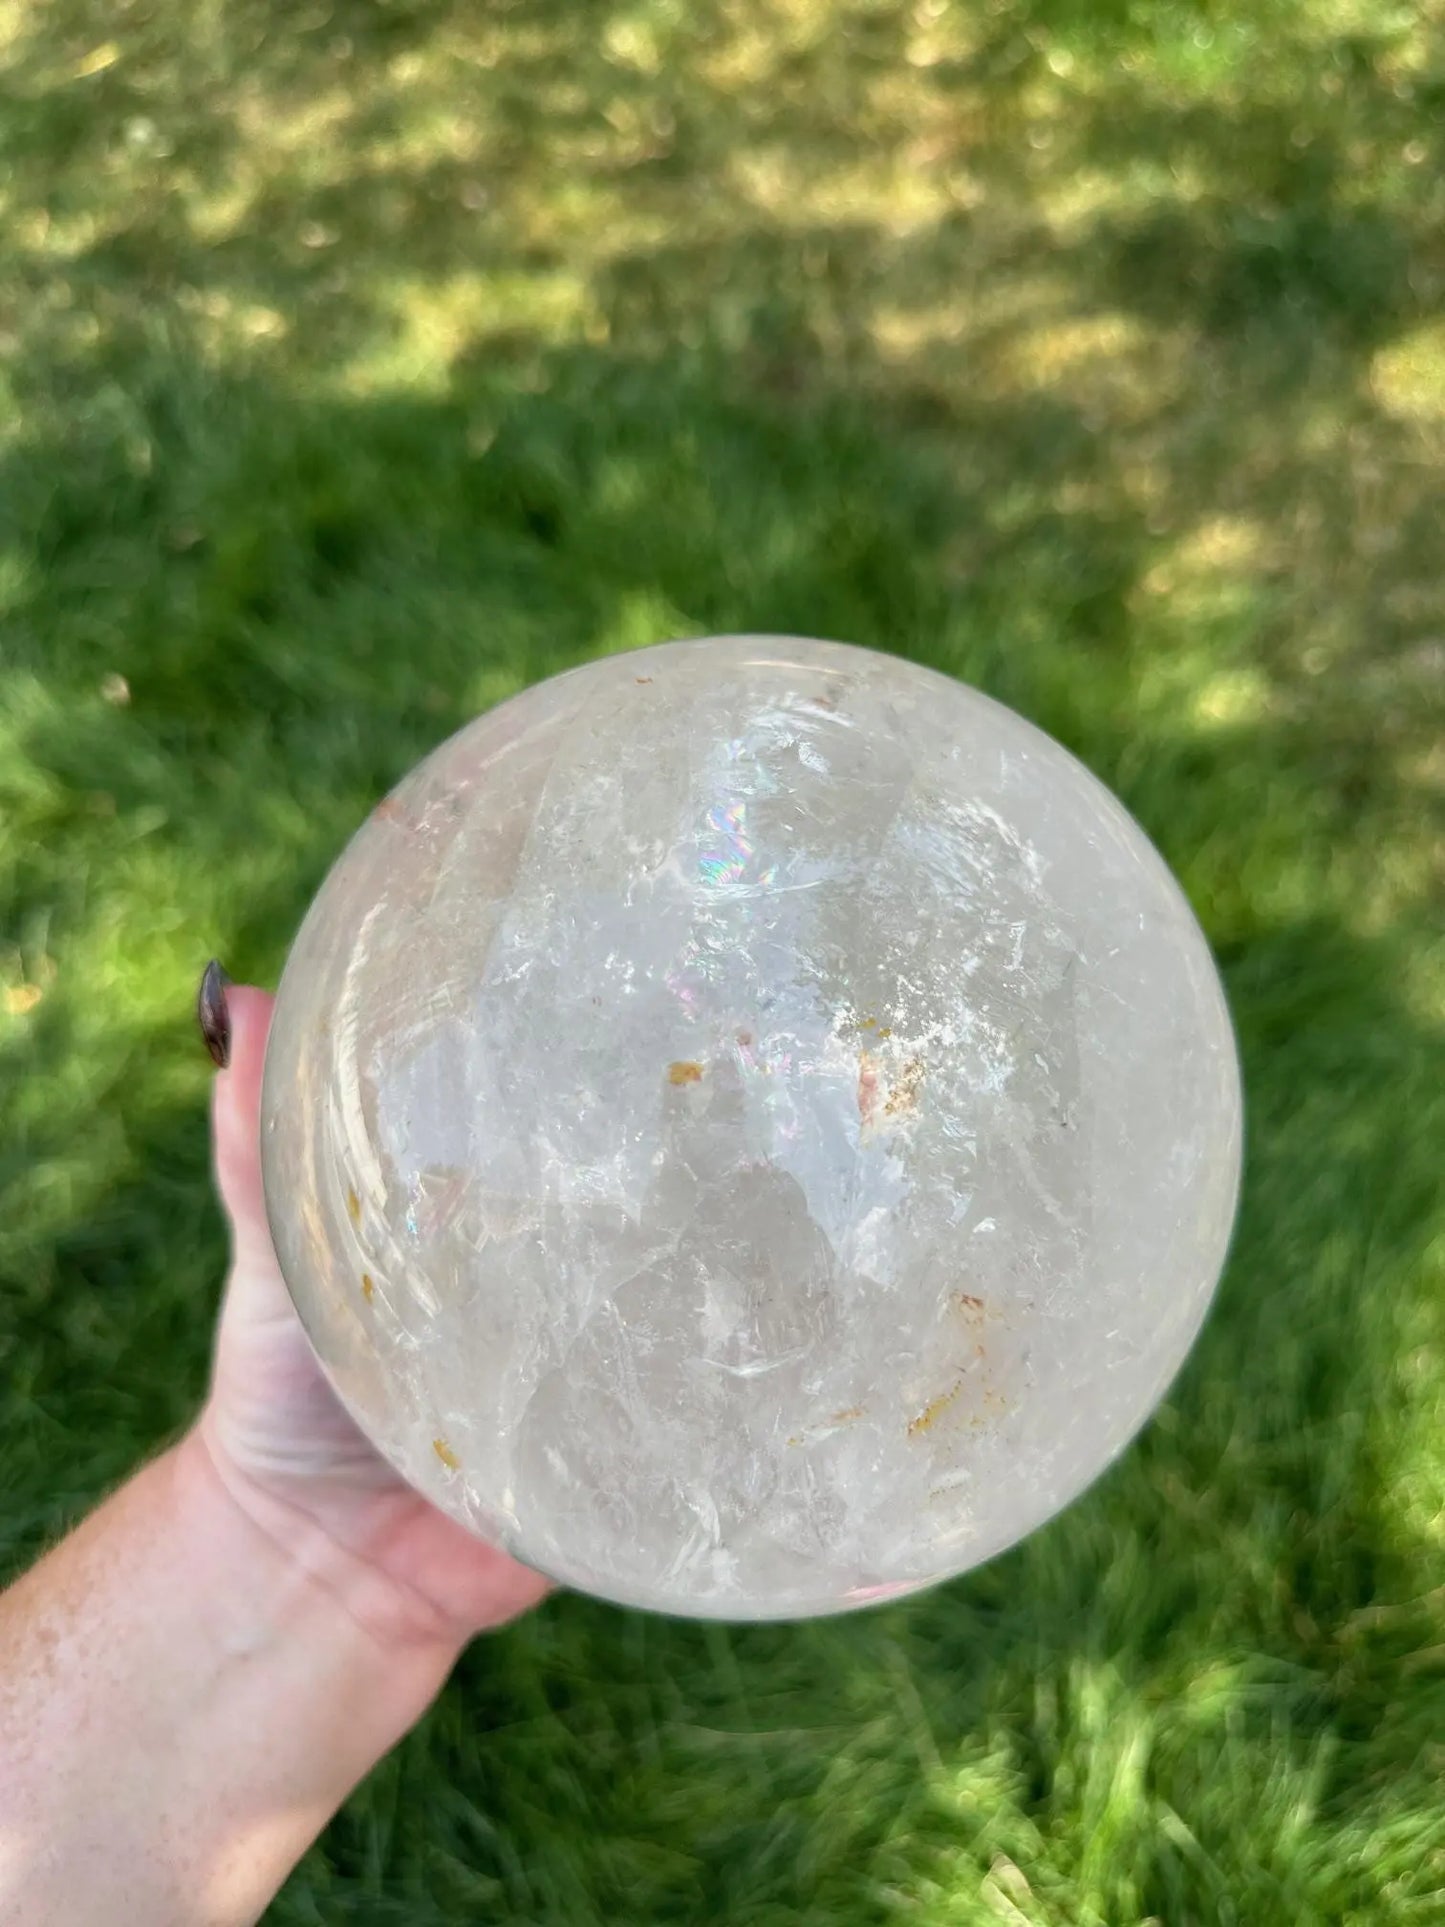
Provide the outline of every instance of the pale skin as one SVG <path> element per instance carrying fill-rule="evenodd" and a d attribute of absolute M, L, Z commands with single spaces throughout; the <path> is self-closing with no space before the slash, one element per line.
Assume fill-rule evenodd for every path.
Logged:
<path fill-rule="evenodd" d="M 212 1116 L 217 1178 L 233 1246 L 208 1397 L 195 1427 L 118 1491 L 0 1598 L 0 1919 L 47 1927 L 144 1922 L 147 1927 L 233 1927 L 256 1921 L 286 1875 L 346 1795 L 433 1701 L 465 1643 L 536 1604 L 547 1582 L 451 1522 L 400 1481 L 360 1436 L 324 1381 L 291 1306 L 265 1225 L 258 1157 L 259 1080 L 272 999 L 259 989 L 230 988 L 231 1064 L 217 1075 Z"/>

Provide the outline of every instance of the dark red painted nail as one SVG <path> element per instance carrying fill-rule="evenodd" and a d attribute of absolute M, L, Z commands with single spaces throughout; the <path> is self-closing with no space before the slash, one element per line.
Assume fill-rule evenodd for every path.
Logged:
<path fill-rule="evenodd" d="M 197 1016 L 200 1029 L 208 1051 L 218 1067 L 225 1068 L 229 1065 L 231 1046 L 231 1022 L 226 993 L 233 981 L 216 960 L 212 959 L 207 965 L 201 981 L 197 1001 Z"/>

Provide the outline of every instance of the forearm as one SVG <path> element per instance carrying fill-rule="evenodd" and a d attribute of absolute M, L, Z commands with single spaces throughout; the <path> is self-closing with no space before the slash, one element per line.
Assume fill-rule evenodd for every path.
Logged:
<path fill-rule="evenodd" d="M 132 1479 L 0 1600 L 0 1919 L 40 1927 L 84 1927 L 132 1920 L 156 1927 L 226 1927 L 255 1920 L 308 1844 L 356 1782 L 419 1716 L 444 1681 L 457 1649 L 448 1641 L 391 1643 L 373 1625 L 348 1563 L 324 1544 L 285 1547 L 231 1498 L 195 1434 Z"/>

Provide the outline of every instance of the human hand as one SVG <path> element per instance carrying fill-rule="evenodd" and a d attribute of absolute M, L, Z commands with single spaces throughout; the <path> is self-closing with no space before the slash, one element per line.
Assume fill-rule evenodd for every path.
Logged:
<path fill-rule="evenodd" d="M 210 1395 L 192 1439 L 233 1501 L 300 1565 L 341 1596 L 352 1614 L 384 1641 L 462 1643 L 474 1633 L 501 1625 L 544 1597 L 548 1582 L 445 1516 L 403 1481 L 367 1442 L 337 1399 L 314 1356 L 281 1275 L 265 1214 L 259 1154 L 260 1081 L 273 998 L 261 989 L 228 985 L 209 972 L 202 999 L 209 1042 L 229 1059 L 216 1078 L 212 1110 L 215 1169 L 232 1236 L 232 1258 L 218 1330 Z M 229 1023 L 229 1046 L 213 1035 Z"/>
<path fill-rule="evenodd" d="M 512 1618 L 544 1595 L 546 1582 L 444 1516 L 391 1472 L 347 1417 L 315 1362 L 280 1275 L 263 1208 L 258 1129 L 262 1060 L 273 1000 L 259 989 L 230 989 L 213 966 L 202 987 L 201 1024 L 221 1068 L 213 1101 L 214 1158 L 233 1243 L 209 1396 L 198 1422 L 176 1446 L 149 1461 L 0 1597 L 6 1716 L 0 1723 L 0 1919 L 103 1927 L 120 1918 L 179 1927 L 244 1927 L 257 1921 L 291 1868 L 346 1795 L 432 1703 L 468 1637 Z"/>

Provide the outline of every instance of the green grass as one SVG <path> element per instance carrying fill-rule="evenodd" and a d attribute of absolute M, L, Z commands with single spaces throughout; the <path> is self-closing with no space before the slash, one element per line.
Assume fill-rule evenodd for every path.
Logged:
<path fill-rule="evenodd" d="M 1238 1019 L 1251 1145 L 1238 1239 L 1214 1318 L 1158 1421 L 1094 1492 L 1025 1546 L 936 1594 L 840 1623 L 735 1631 L 641 1618 L 569 1598 L 472 1651 L 434 1714 L 358 1794 L 276 1904 L 275 1922 L 778 1927 L 1423 1922 L 1445 1919 L 1445 954 L 1445 592 L 1439 501 L 1445 443 L 1445 21 L 1383 0 L 838 0 L 495 0 L 0 2 L 0 1557 L 17 1565 L 185 1419 L 199 1395 L 224 1246 L 207 1182 L 206 1065 L 188 1008 L 205 957 L 269 981 L 312 890 L 366 807 L 433 742 L 498 697 L 583 657 L 683 634 L 754 628 L 832 634 L 924 660 L 990 690 L 1057 734 L 1119 791 L 1173 861 L 1217 949 Z"/>

